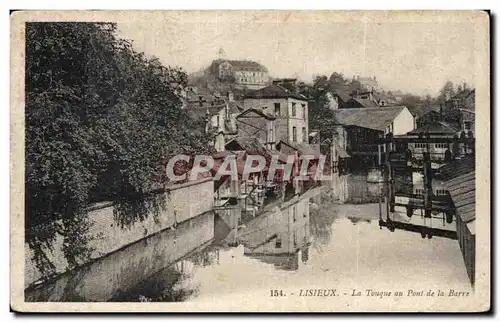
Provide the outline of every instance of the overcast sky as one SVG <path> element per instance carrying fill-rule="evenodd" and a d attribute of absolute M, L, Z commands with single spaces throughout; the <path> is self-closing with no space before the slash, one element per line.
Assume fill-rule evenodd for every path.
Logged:
<path fill-rule="evenodd" d="M 133 41 L 135 49 L 158 57 L 164 64 L 181 66 L 188 72 L 196 71 L 209 65 L 212 60 L 217 58 L 219 49 L 223 48 L 228 59 L 246 59 L 258 61 L 267 67 L 273 77 L 298 77 L 303 80 L 311 82 L 313 75 L 323 74 L 328 75 L 335 71 L 350 77 L 354 75 L 369 76 L 376 75 L 380 85 L 385 88 L 418 94 L 436 94 L 447 79 L 457 84 L 465 82 L 473 85 L 475 68 L 474 51 L 474 25 L 463 19 L 459 22 L 449 22 L 444 19 L 428 19 L 424 22 L 407 22 L 362 18 L 359 14 L 353 18 L 331 19 L 320 14 L 303 16 L 282 12 L 258 13 L 224 12 L 193 12 L 171 16 L 157 16 L 118 23 L 119 35 Z"/>

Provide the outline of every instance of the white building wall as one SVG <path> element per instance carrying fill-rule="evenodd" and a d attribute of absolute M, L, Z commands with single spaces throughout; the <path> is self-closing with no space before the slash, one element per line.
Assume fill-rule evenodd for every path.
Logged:
<path fill-rule="evenodd" d="M 393 134 L 396 135 L 403 135 L 413 130 L 415 125 L 415 121 L 414 117 L 411 113 L 407 108 L 404 108 L 394 120 L 393 125 Z"/>

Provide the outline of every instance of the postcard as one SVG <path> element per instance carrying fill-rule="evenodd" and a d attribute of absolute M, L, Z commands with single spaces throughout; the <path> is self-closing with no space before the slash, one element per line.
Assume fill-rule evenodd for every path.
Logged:
<path fill-rule="evenodd" d="M 490 310 L 491 287 L 490 256 L 490 17 L 487 11 L 16 11 L 11 13 L 11 310 L 21 312 L 482 312 Z"/>

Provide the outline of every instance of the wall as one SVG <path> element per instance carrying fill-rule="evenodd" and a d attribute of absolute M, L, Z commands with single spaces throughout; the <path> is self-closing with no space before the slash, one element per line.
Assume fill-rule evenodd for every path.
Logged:
<path fill-rule="evenodd" d="M 398 115 L 394 120 L 393 125 L 393 134 L 396 135 L 403 135 L 413 130 L 415 125 L 415 121 L 414 117 L 411 113 L 407 108 L 404 108 Z"/>
<path fill-rule="evenodd" d="M 96 249 L 90 256 L 93 260 L 113 252 L 125 246 L 170 227 L 175 223 L 179 223 L 211 210 L 213 206 L 213 178 L 208 178 L 197 181 L 169 186 L 166 193 L 164 193 L 167 205 L 165 210 L 161 211 L 156 222 L 151 214 L 142 222 L 135 222 L 132 226 L 122 228 L 114 221 L 113 208 L 111 203 L 104 204 L 94 210 L 89 211 L 88 215 L 92 224 L 89 234 L 96 238 L 88 245 Z M 46 255 L 54 263 L 56 274 L 66 271 L 67 265 L 62 250 L 63 237 L 57 234 L 56 239 L 52 245 L 53 251 L 45 250 Z M 44 277 L 32 261 L 33 251 L 25 242 L 25 287 Z"/>
<path fill-rule="evenodd" d="M 235 70 L 234 72 L 234 76 L 237 83 L 242 84 L 263 85 L 268 81 L 268 73 L 261 71 L 249 71 Z"/>
<path fill-rule="evenodd" d="M 259 142 L 267 147 L 270 146 L 266 143 L 276 143 L 275 138 L 276 126 L 274 120 L 269 120 L 257 114 L 252 112 L 248 112 L 248 113 L 237 118 L 236 121 L 238 128 L 238 137 L 257 138 Z"/>
<path fill-rule="evenodd" d="M 276 116 L 275 126 L 276 130 L 275 138 L 277 143 L 280 140 L 286 140 L 288 136 L 288 123 L 286 118 L 287 112 L 287 99 L 282 98 L 270 99 L 254 99 L 244 98 L 244 109 L 254 108 L 263 110 L 265 113 Z M 275 115 L 274 103 L 280 103 L 280 115 Z"/>
<path fill-rule="evenodd" d="M 308 105 L 306 101 L 289 98 L 288 101 L 288 140 L 292 142 L 301 143 L 308 143 L 307 137 L 309 133 L 308 124 Z M 293 127 L 297 127 L 297 141 L 293 141 Z M 296 107 L 296 114 L 294 117 L 292 113 L 293 105 L 294 103 Z M 305 141 L 302 134 L 302 128 L 306 129 Z M 304 105 L 304 107 L 301 106 Z"/>
<path fill-rule="evenodd" d="M 118 294 L 132 290 L 142 283 L 155 273 L 169 266 L 183 257 L 206 244 L 214 238 L 214 215 L 211 211 L 181 224 L 174 230 L 165 230 L 131 245 L 104 258 L 98 260 L 87 266 L 81 267 L 61 276 L 55 280 L 34 289 L 30 289 L 25 292 L 26 301 L 97 301 L 101 302 L 108 301 Z"/>

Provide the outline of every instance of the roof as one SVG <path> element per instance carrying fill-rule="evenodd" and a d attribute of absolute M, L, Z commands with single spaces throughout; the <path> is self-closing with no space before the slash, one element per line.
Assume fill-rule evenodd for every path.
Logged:
<path fill-rule="evenodd" d="M 220 63 L 228 62 L 233 68 L 234 69 L 238 70 L 257 71 L 262 71 L 266 72 L 268 71 L 266 67 L 257 62 L 248 60 L 225 60 Z"/>
<path fill-rule="evenodd" d="M 348 90 L 336 90 L 331 93 L 335 96 L 338 96 L 343 102 L 347 102 L 350 98 L 351 100 L 351 96 Z"/>
<path fill-rule="evenodd" d="M 421 117 L 427 114 L 432 113 L 439 113 L 440 109 L 440 106 L 432 105 L 420 105 L 422 106 L 418 106 L 408 107 L 409 110 L 414 116 Z"/>
<path fill-rule="evenodd" d="M 355 98 L 350 98 L 366 108 L 375 108 L 379 106 L 377 103 L 369 99 Z"/>
<path fill-rule="evenodd" d="M 333 111 L 333 115 L 339 124 L 347 126 L 357 126 L 380 131 L 384 131 L 404 109 L 408 109 L 404 106 L 395 106 L 393 107 L 361 108 L 340 109 Z"/>
<path fill-rule="evenodd" d="M 244 98 L 253 98 L 257 99 L 266 98 L 293 98 L 305 101 L 307 101 L 306 97 L 302 95 L 294 93 L 279 85 L 273 84 L 268 86 L 261 89 L 250 92 Z"/>
<path fill-rule="evenodd" d="M 257 114 L 262 117 L 266 118 L 268 120 L 275 120 L 276 118 L 276 117 L 265 113 L 261 110 L 254 108 L 250 108 L 240 113 L 236 118 L 240 118 L 244 117 L 251 112 Z"/>
<path fill-rule="evenodd" d="M 471 170 L 473 171 L 463 174 L 445 182 L 445 186 L 449 192 L 454 204 L 456 211 L 457 216 L 461 216 L 460 217 L 464 223 L 468 223 L 475 220 L 475 170 Z"/>
<path fill-rule="evenodd" d="M 232 101 L 228 101 L 230 102 L 227 102 L 229 109 L 229 113 L 232 114 L 237 114 L 244 110 L 243 106 L 244 105 L 238 102 Z"/>
<path fill-rule="evenodd" d="M 421 133 L 425 133 L 428 132 L 431 134 L 449 134 L 453 135 L 460 131 L 448 123 L 440 121 L 436 121 L 436 122 L 429 123 L 422 126 L 407 133 L 407 135 L 417 135 Z"/>
<path fill-rule="evenodd" d="M 210 114 L 210 115 L 214 115 L 220 113 L 221 109 L 225 108 L 225 104 L 212 105 L 204 104 L 201 108 L 198 103 L 188 103 L 187 111 L 191 116 L 198 117 L 205 117 L 207 113 L 207 107 Z"/>
<path fill-rule="evenodd" d="M 257 138 L 238 137 L 233 139 L 226 143 L 225 148 L 232 151 L 243 150 L 251 154 L 257 154 L 267 156 L 265 155 L 270 155 L 268 150 L 259 142 Z"/>
<path fill-rule="evenodd" d="M 439 168 L 439 172 L 445 181 L 450 180 L 457 177 L 471 172 L 475 170 L 475 159 L 474 155 L 467 155 L 461 159 L 445 165 Z"/>

